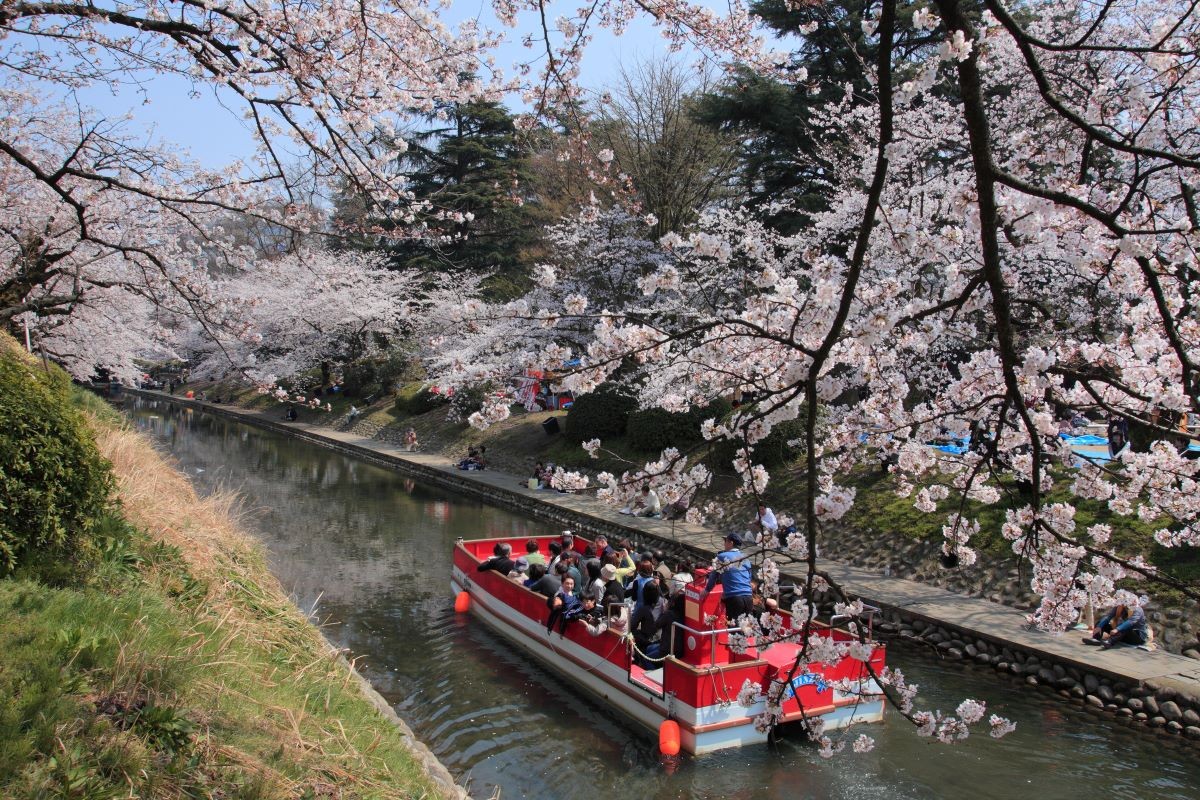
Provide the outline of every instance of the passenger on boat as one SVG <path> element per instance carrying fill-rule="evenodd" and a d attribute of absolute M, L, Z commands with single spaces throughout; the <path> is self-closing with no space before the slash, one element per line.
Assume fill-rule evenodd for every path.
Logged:
<path fill-rule="evenodd" d="M 599 603 L 606 608 L 614 604 L 625 602 L 625 585 L 617 577 L 617 568 L 610 564 L 605 564 L 600 570 L 600 580 L 604 581 L 604 596 Z"/>
<path fill-rule="evenodd" d="M 581 568 L 586 569 L 587 563 L 593 560 L 599 562 L 595 545 L 590 543 L 585 545 L 580 555 Z"/>
<path fill-rule="evenodd" d="M 610 545 L 606 536 L 602 534 L 598 534 L 595 538 L 595 546 L 598 557 L 603 558 L 617 551 Z"/>
<path fill-rule="evenodd" d="M 508 575 L 509 578 L 523 583 L 527 575 L 529 567 L 528 561 L 523 557 L 518 557 L 514 562 L 514 568 Z"/>
<path fill-rule="evenodd" d="M 769 612 L 774 613 L 778 611 L 778 602 L 776 598 L 766 596 L 762 593 L 761 586 L 761 581 L 757 578 L 751 578 L 752 600 L 752 608 L 755 615 Z"/>
<path fill-rule="evenodd" d="M 515 563 L 511 558 L 511 546 L 507 543 L 497 543 L 493 549 L 494 556 L 480 563 L 477 569 L 479 572 L 490 571 L 497 571 L 502 575 L 506 576 L 513 570 Z"/>
<path fill-rule="evenodd" d="M 582 596 L 585 600 L 589 598 L 599 603 L 604 597 L 606 585 L 601 576 L 602 572 L 602 568 L 598 559 L 588 561 L 585 568 L 588 576 L 588 581 Z"/>
<path fill-rule="evenodd" d="M 583 611 L 583 603 L 575 594 L 574 578 L 568 576 L 563 579 L 561 588 L 550 601 L 550 613 L 546 622 L 547 635 L 551 633 L 556 622 L 558 623 L 560 636 L 565 633 L 566 624 L 579 616 Z"/>
<path fill-rule="evenodd" d="M 661 613 L 659 606 L 659 591 L 656 582 L 647 582 L 644 587 L 642 595 L 644 602 L 634 609 L 630 622 L 630 627 L 636 648 L 635 661 L 645 669 L 654 669 L 659 665 L 651 660 L 661 657 L 658 620 Z"/>
<path fill-rule="evenodd" d="M 670 592 L 672 597 L 678 596 L 682 594 L 687 585 L 691 584 L 695 580 L 693 569 L 689 563 L 681 562 L 677 572 L 673 574 L 670 584 Z"/>
<path fill-rule="evenodd" d="M 705 589 L 702 595 L 701 603 L 720 580 L 723 588 L 722 599 L 725 609 L 727 622 L 733 623 L 742 615 L 752 613 L 752 594 L 750 582 L 750 564 L 739 549 L 742 543 L 740 535 L 733 531 L 724 537 L 724 550 L 718 553 L 716 557 L 719 567 L 709 573 Z"/>
<path fill-rule="evenodd" d="M 537 564 L 545 566 L 546 562 L 545 556 L 540 551 L 539 543 L 534 539 L 529 539 L 526 543 L 526 553 L 525 558 L 530 565 Z"/>
<path fill-rule="evenodd" d="M 632 550 L 631 543 L 627 539 L 620 541 L 617 551 L 618 560 L 615 565 L 617 578 L 624 584 L 628 584 L 637 571 L 637 566 L 631 554 Z"/>
<path fill-rule="evenodd" d="M 582 573 L 579 566 L 579 555 L 577 551 L 571 550 L 569 551 L 564 551 L 563 560 L 567 567 L 567 575 L 573 579 L 573 592 L 578 597 L 582 592 L 584 587 L 583 582 Z"/>
<path fill-rule="evenodd" d="M 656 576 L 654 572 L 652 561 L 648 558 L 642 557 L 639 561 L 637 567 L 637 573 L 629 585 L 629 594 L 633 598 L 635 612 L 645 604 L 644 594 L 646 585 L 656 582 Z"/>
<path fill-rule="evenodd" d="M 530 564 L 527 575 L 522 583 L 527 588 L 532 588 L 546 573 L 544 565 L 535 563 Z"/>
<path fill-rule="evenodd" d="M 669 582 L 673 576 L 674 572 L 667 563 L 665 553 L 660 550 L 655 550 L 652 555 L 655 566 L 655 572 L 661 577 L 664 582 Z"/>
<path fill-rule="evenodd" d="M 550 554 L 550 558 L 547 563 L 548 570 L 552 572 L 554 568 L 560 561 L 563 548 L 560 542 L 552 541 L 548 545 L 548 549 Z"/>
<path fill-rule="evenodd" d="M 547 570 L 539 579 L 529 586 L 531 590 L 548 598 L 552 598 L 561 588 L 561 575 L 555 573 Z"/>

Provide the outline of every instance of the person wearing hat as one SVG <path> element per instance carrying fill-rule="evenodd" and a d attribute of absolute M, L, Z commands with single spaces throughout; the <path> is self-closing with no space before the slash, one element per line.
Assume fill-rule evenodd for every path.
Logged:
<path fill-rule="evenodd" d="M 727 622 L 732 623 L 745 614 L 751 614 L 753 608 L 750 566 L 748 559 L 739 551 L 743 541 L 738 533 L 732 532 L 724 537 L 724 549 L 715 556 L 719 567 L 709 573 L 707 583 L 700 602 L 703 602 L 719 580 L 723 588 L 722 599 L 724 604 Z"/>
<path fill-rule="evenodd" d="M 513 570 L 508 575 L 509 578 L 522 582 L 525 580 L 529 569 L 529 564 L 526 558 L 522 557 L 518 557 L 514 562 Z"/>
<path fill-rule="evenodd" d="M 625 592 L 623 584 L 618 578 L 618 570 L 613 564 L 607 564 L 602 567 L 600 575 L 601 579 L 604 583 L 604 590 L 601 601 L 602 608 L 607 609 L 612 605 L 624 603 Z"/>

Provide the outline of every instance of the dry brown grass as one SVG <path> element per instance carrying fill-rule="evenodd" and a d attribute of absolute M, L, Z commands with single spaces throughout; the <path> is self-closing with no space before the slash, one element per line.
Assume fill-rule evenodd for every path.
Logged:
<path fill-rule="evenodd" d="M 94 419 L 97 445 L 113 465 L 119 502 L 125 518 L 156 541 L 177 549 L 191 577 L 205 592 L 180 607 L 188 627 L 176 652 L 162 655 L 163 661 L 190 661 L 199 674 L 181 696 L 206 731 L 198 750 L 259 780 L 262 798 L 308 796 L 400 798 L 437 797 L 455 793 L 431 780 L 407 746 L 402 732 L 369 704 L 345 662 L 293 604 L 269 572 L 259 544 L 241 529 L 242 500 L 232 491 L 201 498 L 188 479 L 141 434 Z M 122 670 L 129 678 L 113 690 L 138 685 L 150 665 L 135 662 L 146 652 L 134 646 Z M 237 729 L 233 738 L 211 735 L 211 728 Z"/>

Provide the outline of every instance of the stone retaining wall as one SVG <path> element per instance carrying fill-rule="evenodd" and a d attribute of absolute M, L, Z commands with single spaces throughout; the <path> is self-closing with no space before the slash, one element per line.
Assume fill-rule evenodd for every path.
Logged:
<path fill-rule="evenodd" d="M 941 541 L 916 540 L 896 532 L 870 529 L 843 528 L 832 528 L 823 539 L 823 555 L 835 560 L 869 569 L 884 575 L 896 576 L 940 587 L 961 594 L 984 599 L 1026 611 L 1033 611 L 1038 600 L 1029 590 L 1029 574 L 1020 572 L 1010 559 L 998 560 L 981 553 L 978 562 L 970 567 L 943 568 L 939 562 Z M 1146 606 L 1147 617 L 1155 634 L 1155 642 L 1166 650 L 1200 660 L 1200 632 L 1195 623 L 1200 604 L 1189 598 L 1179 607 L 1162 607 L 1153 603 Z"/>
<path fill-rule="evenodd" d="M 1065 700 L 1112 714 L 1155 730 L 1182 735 L 1193 741 L 1200 741 L 1200 704 L 1195 697 L 1163 682 L 1148 681 L 1132 684 L 1117 676 L 1105 674 L 1102 670 L 1085 671 L 1041 654 L 1037 655 L 1000 643 L 978 638 L 976 634 L 946 627 L 890 609 L 884 612 L 884 620 L 875 626 L 877 632 L 915 642 L 923 642 L 935 648 L 944 657 L 951 660 L 968 660 L 1023 678 L 1027 685 L 1052 691 Z"/>

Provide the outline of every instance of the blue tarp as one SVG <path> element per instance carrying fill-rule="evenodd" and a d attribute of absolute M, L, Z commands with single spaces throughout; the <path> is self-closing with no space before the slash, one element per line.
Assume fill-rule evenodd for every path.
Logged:
<path fill-rule="evenodd" d="M 1060 438 L 1067 442 L 1072 447 L 1080 445 L 1098 445 L 1107 446 L 1109 441 L 1107 437 L 1091 435 L 1081 435 L 1059 434 Z"/>

